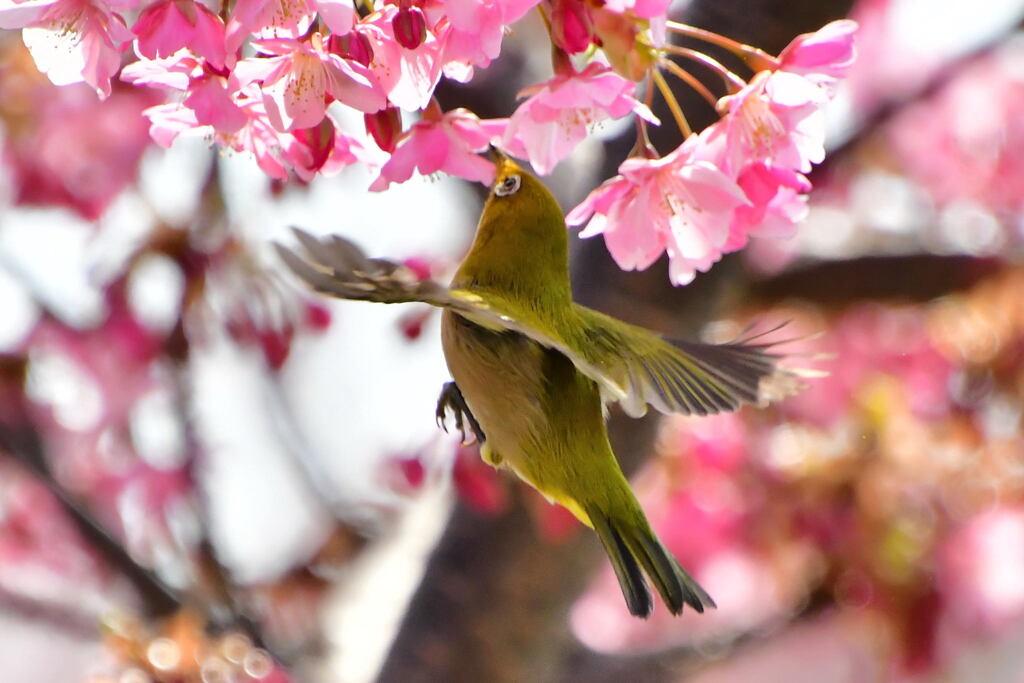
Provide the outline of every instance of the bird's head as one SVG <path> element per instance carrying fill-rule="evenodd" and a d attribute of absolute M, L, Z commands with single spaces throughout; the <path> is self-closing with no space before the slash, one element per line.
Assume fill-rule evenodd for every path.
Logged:
<path fill-rule="evenodd" d="M 564 231 L 564 217 L 557 201 L 544 185 L 535 177 L 498 149 L 492 146 L 490 153 L 496 164 L 496 173 L 489 197 L 483 212 L 482 221 L 512 229 L 516 228 L 529 230 L 538 225 L 556 228 L 560 231 Z"/>

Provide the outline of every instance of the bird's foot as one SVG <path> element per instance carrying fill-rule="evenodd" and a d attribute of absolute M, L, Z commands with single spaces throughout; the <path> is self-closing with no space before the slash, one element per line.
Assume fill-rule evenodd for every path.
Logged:
<path fill-rule="evenodd" d="M 477 443 L 483 444 L 486 439 L 482 429 L 470 410 L 460 390 L 455 382 L 446 382 L 443 387 L 438 399 L 436 413 L 437 425 L 447 432 L 446 417 L 448 409 L 453 413 L 456 429 L 462 433 L 462 440 L 464 444 L 473 442 L 467 440 L 465 427 L 467 423 Z"/>

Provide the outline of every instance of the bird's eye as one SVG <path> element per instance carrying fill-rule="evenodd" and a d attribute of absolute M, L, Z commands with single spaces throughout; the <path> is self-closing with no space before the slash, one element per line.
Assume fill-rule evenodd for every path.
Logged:
<path fill-rule="evenodd" d="M 505 177 L 495 188 L 494 192 L 496 196 L 503 197 L 511 195 L 518 191 L 521 185 L 521 176 L 513 174 Z"/>

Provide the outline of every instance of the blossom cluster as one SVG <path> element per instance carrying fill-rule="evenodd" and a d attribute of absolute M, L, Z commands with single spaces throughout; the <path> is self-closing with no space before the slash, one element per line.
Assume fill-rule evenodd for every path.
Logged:
<path fill-rule="evenodd" d="M 722 118 L 699 134 L 691 135 L 673 152 L 661 158 L 632 157 L 623 162 L 617 175 L 592 192 L 567 218 L 570 225 L 586 225 L 582 237 L 603 234 L 610 252 L 622 269 L 645 269 L 666 251 L 670 260 L 670 280 L 680 285 L 690 282 L 698 271 L 705 271 L 725 253 L 744 247 L 749 235 L 787 236 L 807 212 L 806 198 L 811 186 L 805 174 L 825 157 L 823 105 L 830 99 L 836 84 L 854 60 L 853 35 L 857 25 L 845 20 L 831 23 L 817 32 L 797 37 L 778 57 L 765 59 L 765 68 L 735 92 L 716 101 Z"/>
<path fill-rule="evenodd" d="M 457 0 L 245 0 L 222 4 L 193 0 L 6 0 L 0 3 L 0 28 L 19 29 L 36 64 L 55 84 L 88 83 L 102 99 L 112 94 L 112 79 L 161 91 L 168 99 L 145 110 L 153 140 L 167 147 L 182 134 L 199 134 L 223 147 L 252 154 L 261 168 L 273 178 L 308 180 L 358 162 L 377 171 L 370 189 L 383 190 L 414 175 L 443 172 L 487 184 L 493 179 L 494 164 L 479 153 L 494 145 L 530 162 L 539 174 L 550 173 L 601 121 L 635 115 L 638 125 L 637 156 L 624 161 L 619 173 L 570 214 L 571 225 L 588 225 L 582 236 L 602 235 L 622 268 L 645 268 L 665 251 L 671 258 L 671 281 L 683 285 L 727 252 L 744 246 L 749 235 L 782 235 L 805 214 L 804 198 L 810 186 L 804 174 L 824 156 L 822 108 L 853 59 L 854 22 L 840 21 L 796 39 L 777 58 L 719 35 L 667 20 L 669 1 L 489 0 L 480 3 Z M 523 89 L 519 106 L 506 118 L 483 120 L 467 109 L 442 110 L 433 93 L 442 77 L 466 83 L 498 57 L 508 29 L 535 8 L 543 16 L 552 48 L 553 78 Z M 716 105 L 722 120 L 698 135 L 692 133 L 662 72 L 676 76 Z M 686 142 L 663 157 L 647 143 L 646 126 L 661 124 L 649 108 L 656 90 L 666 100 Z M 669 32 L 695 37 L 734 50 L 755 72 L 748 82 L 705 54 L 671 44 Z M 718 69 L 730 89 L 719 98 L 671 57 Z M 402 112 L 418 112 L 418 121 L 403 120 Z"/>

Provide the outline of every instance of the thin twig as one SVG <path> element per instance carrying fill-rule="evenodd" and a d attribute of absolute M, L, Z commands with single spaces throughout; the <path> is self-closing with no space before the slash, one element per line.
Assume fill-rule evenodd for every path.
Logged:
<path fill-rule="evenodd" d="M 692 74 L 670 60 L 666 58 L 662 58 L 658 63 L 665 68 L 700 94 L 713 108 L 717 108 L 718 98 L 698 79 Z"/>
<path fill-rule="evenodd" d="M 754 70 L 762 70 L 778 68 L 778 60 L 774 57 L 761 49 L 737 41 L 717 33 L 686 24 L 673 21 L 668 21 L 666 25 L 668 29 L 676 33 L 701 40 L 723 48 L 739 56 Z"/>
<path fill-rule="evenodd" d="M 653 69 L 651 73 L 654 81 L 662 95 L 674 118 L 684 139 L 690 136 L 692 131 L 681 109 L 670 88 L 658 69 Z"/>
<path fill-rule="evenodd" d="M 663 48 L 666 52 L 683 57 L 704 65 L 723 76 L 727 83 L 739 90 L 746 86 L 746 81 L 730 70 L 717 60 L 703 53 L 692 49 L 674 45 L 665 45 Z"/>

